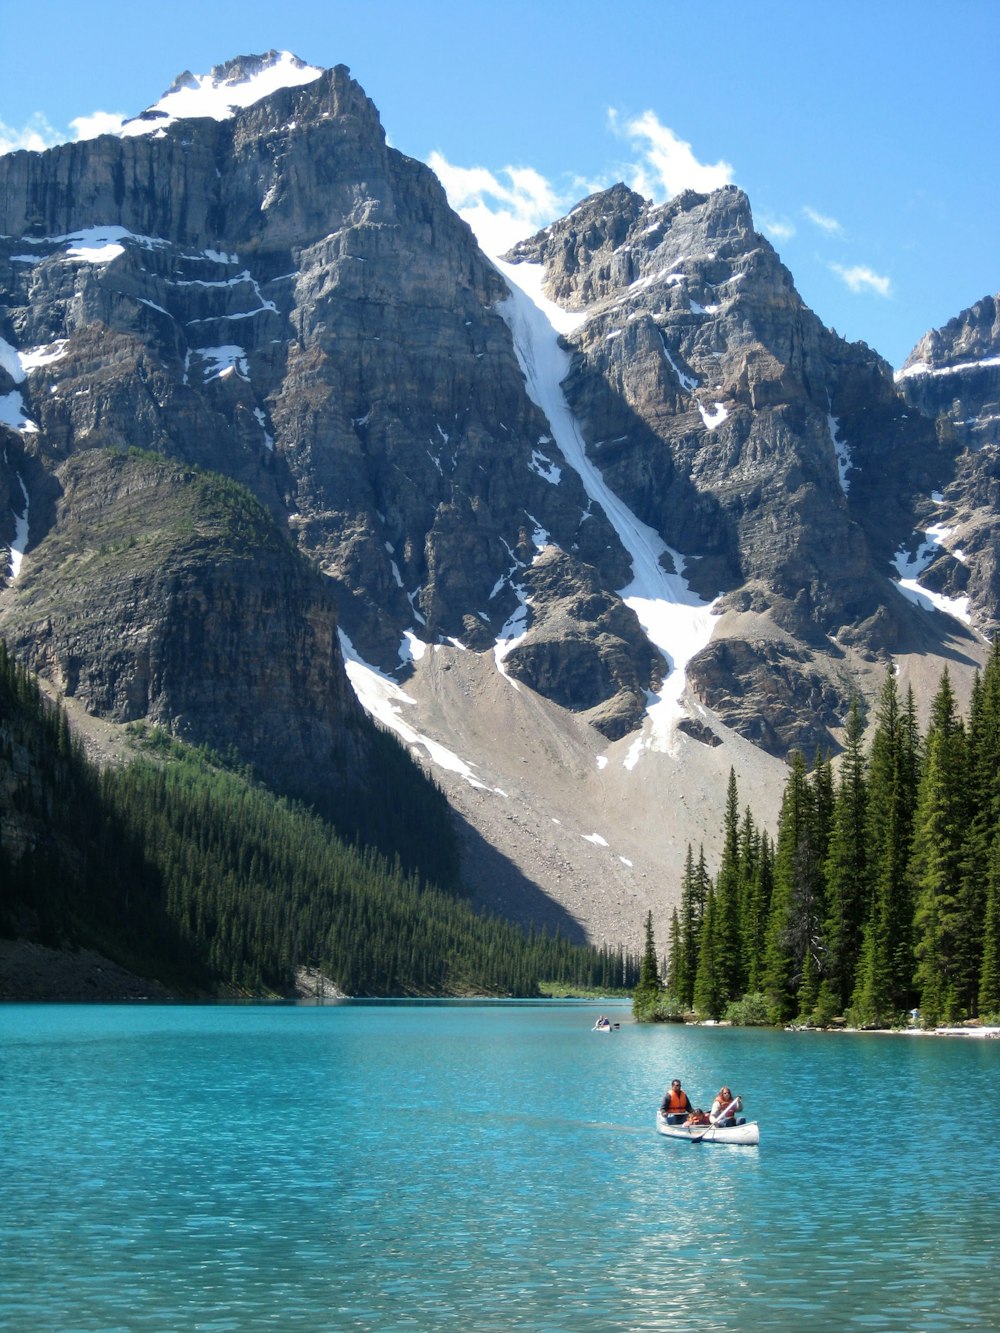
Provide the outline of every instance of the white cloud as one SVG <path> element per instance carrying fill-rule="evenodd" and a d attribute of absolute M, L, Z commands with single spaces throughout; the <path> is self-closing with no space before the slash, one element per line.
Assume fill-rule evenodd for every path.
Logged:
<path fill-rule="evenodd" d="M 97 111 L 89 115 L 76 118 L 70 122 L 71 133 L 59 130 L 52 126 L 41 112 L 37 112 L 19 129 L 0 122 L 0 155 L 22 149 L 33 151 L 42 151 L 68 141 L 90 139 L 106 133 L 116 133 L 121 127 L 124 117 L 119 113 Z"/>
<path fill-rule="evenodd" d="M 692 149 L 650 111 L 622 123 L 614 109 L 608 111 L 608 123 L 615 136 L 626 141 L 636 151 L 636 160 L 617 167 L 614 175 L 599 181 L 566 177 L 566 189 L 558 187 L 533 168 L 508 166 L 497 171 L 482 167 L 464 168 L 448 162 L 439 151 L 429 154 L 428 163 L 446 190 L 451 205 L 471 227 L 485 252 L 496 257 L 556 219 L 586 195 L 608 187 L 614 180 L 623 179 L 640 194 L 659 202 L 689 188 L 705 193 L 732 182 L 733 168 L 724 160 L 710 166 L 697 160 Z"/>
<path fill-rule="evenodd" d="M 575 200 L 563 197 L 543 175 L 529 167 L 505 167 L 497 173 L 481 167 L 466 168 L 453 165 L 435 150 L 427 162 L 443 184 L 451 205 L 471 227 L 485 252 L 495 256 L 503 254 L 517 242 L 531 235 L 560 215 Z"/>
<path fill-rule="evenodd" d="M 766 234 L 776 240 L 788 240 L 796 235 L 796 228 L 793 223 L 782 219 L 763 219 L 761 225 Z"/>
<path fill-rule="evenodd" d="M 858 293 L 870 290 L 887 299 L 891 294 L 891 282 L 889 277 L 877 274 L 867 266 L 856 265 L 849 268 L 836 263 L 830 263 L 829 268 L 840 277 L 852 292 Z"/>
<path fill-rule="evenodd" d="M 640 193 L 657 201 L 670 198 L 686 189 L 708 192 L 733 183 L 733 167 L 723 159 L 711 165 L 700 162 L 696 157 L 690 144 L 680 138 L 668 127 L 662 124 L 651 109 L 622 124 L 616 110 L 612 108 L 608 113 L 609 124 L 614 133 L 641 150 L 642 158 L 631 166 L 632 178 L 628 183 Z"/>
<path fill-rule="evenodd" d="M 820 213 L 816 210 L 808 206 L 804 206 L 802 210 L 803 215 L 816 226 L 828 234 L 838 236 L 843 235 L 843 228 L 841 223 L 835 218 Z"/>
<path fill-rule="evenodd" d="M 113 134 L 118 132 L 121 128 L 124 117 L 119 113 L 96 111 L 89 115 L 75 118 L 70 123 L 75 139 L 82 140 L 91 139 L 103 134 Z"/>
<path fill-rule="evenodd" d="M 19 129 L 0 122 L 0 155 L 21 149 L 27 149 L 33 151 L 41 151 L 60 141 L 60 135 L 48 122 L 42 113 L 35 113 L 24 126 Z"/>

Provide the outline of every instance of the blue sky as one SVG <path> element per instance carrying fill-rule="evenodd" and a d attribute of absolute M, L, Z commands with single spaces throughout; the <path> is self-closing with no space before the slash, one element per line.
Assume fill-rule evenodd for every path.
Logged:
<path fill-rule="evenodd" d="M 436 167 L 454 203 L 478 217 L 485 236 L 526 234 L 569 209 L 584 194 L 622 179 L 659 201 L 689 183 L 700 189 L 730 181 L 748 191 L 756 221 L 791 270 L 802 296 L 838 333 L 870 343 L 897 368 L 920 336 L 986 295 L 1000 291 L 1000 145 L 995 98 L 1000 37 L 1000 0 L 665 0 L 493 0 L 288 0 L 284 3 L 172 0 L 169 6 L 83 5 L 55 0 L 11 5 L 1 13 L 4 76 L 0 83 L 0 149 L 73 139 L 72 120 L 101 111 L 132 115 L 154 102 L 184 68 L 200 74 L 233 55 L 286 48 L 315 65 L 347 64 L 378 107 L 392 144 Z"/>

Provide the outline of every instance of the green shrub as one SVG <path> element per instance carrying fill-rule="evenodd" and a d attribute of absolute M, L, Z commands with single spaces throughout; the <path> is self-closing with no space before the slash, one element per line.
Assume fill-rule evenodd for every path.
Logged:
<path fill-rule="evenodd" d="M 661 991 L 657 993 L 648 992 L 638 996 L 633 995 L 633 1016 L 637 1022 L 684 1022 L 684 1008 L 678 1000 L 665 992 Z"/>
<path fill-rule="evenodd" d="M 746 993 L 740 1000 L 730 1002 L 724 1013 L 724 1020 L 736 1026 L 772 1026 L 775 1020 L 767 998 L 762 992 Z"/>

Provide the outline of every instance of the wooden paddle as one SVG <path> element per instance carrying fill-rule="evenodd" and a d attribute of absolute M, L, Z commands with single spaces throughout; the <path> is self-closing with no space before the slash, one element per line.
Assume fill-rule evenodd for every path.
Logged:
<path fill-rule="evenodd" d="M 736 1104 L 740 1099 L 737 1095 L 729 1104 L 717 1117 L 718 1122 L 726 1119 L 729 1112 L 735 1108 Z M 690 1137 L 690 1144 L 700 1143 L 710 1131 L 717 1127 L 713 1123 L 701 1135 Z"/>

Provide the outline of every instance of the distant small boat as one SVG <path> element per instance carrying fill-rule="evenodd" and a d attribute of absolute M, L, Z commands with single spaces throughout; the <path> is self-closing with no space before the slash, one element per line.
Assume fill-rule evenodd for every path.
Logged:
<path fill-rule="evenodd" d="M 670 1124 L 662 1111 L 657 1111 L 656 1126 L 658 1132 L 668 1137 L 694 1142 L 719 1143 L 742 1145 L 759 1145 L 759 1127 L 756 1121 L 745 1122 L 728 1126 Z"/>
<path fill-rule="evenodd" d="M 613 1032 L 619 1028 L 619 1023 L 612 1024 L 608 1019 L 603 1020 L 599 1020 L 594 1024 L 593 1031 L 605 1033 Z"/>

